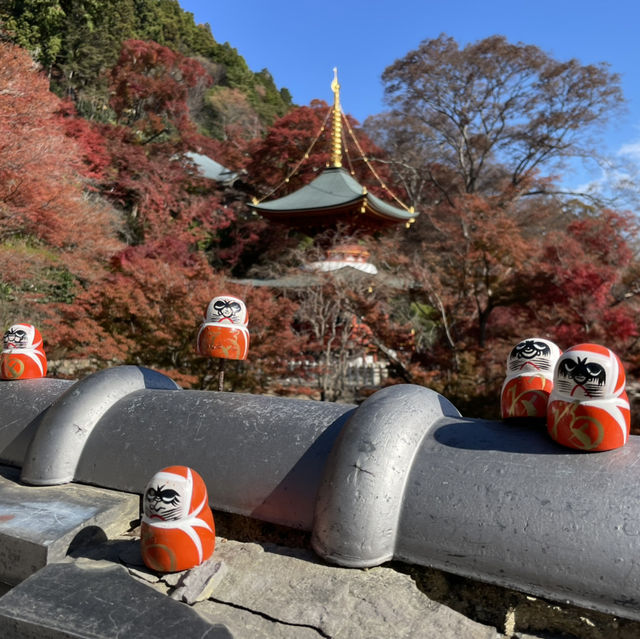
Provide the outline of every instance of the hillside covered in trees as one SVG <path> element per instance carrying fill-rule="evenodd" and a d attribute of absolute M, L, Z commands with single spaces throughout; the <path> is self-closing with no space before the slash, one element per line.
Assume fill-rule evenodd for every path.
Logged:
<path fill-rule="evenodd" d="M 221 138 L 230 120 L 255 119 L 253 134 L 257 135 L 291 107 L 291 97 L 287 89 L 277 89 L 268 71 L 252 72 L 241 55 L 227 43 L 221 45 L 215 41 L 208 25 L 196 25 L 192 14 L 182 10 L 176 0 L 62 0 L 7 0 L 0 8 L 4 31 L 13 42 L 30 51 L 49 77 L 51 89 L 58 97 L 72 99 L 80 116 L 91 120 L 106 121 L 111 120 L 109 72 L 118 60 L 123 42 L 130 40 L 152 41 L 178 54 L 196 59 L 204 68 L 211 81 L 210 91 L 191 92 L 191 115 L 205 134 Z"/>
<path fill-rule="evenodd" d="M 248 361 L 227 369 L 229 388 L 346 399 L 345 363 L 368 354 L 389 362 L 390 380 L 425 384 L 446 395 L 467 414 L 495 415 L 507 351 L 521 338 L 536 335 L 553 339 L 564 349 L 582 340 L 603 343 L 620 354 L 633 381 L 639 374 L 637 220 L 633 212 L 605 208 L 599 201 L 559 192 L 562 161 L 598 152 L 592 136 L 623 103 L 618 78 L 604 66 L 554 60 L 533 45 L 513 45 L 498 35 L 462 48 L 445 36 L 426 41 L 383 71 L 388 110 L 361 124 L 349 119 L 361 146 L 348 152 L 354 176 L 371 192 L 386 198 L 381 181 L 418 212 L 415 224 L 371 235 L 341 228 L 313 234 L 274 227 L 251 212 L 246 203 L 277 190 L 278 197 L 307 183 L 330 161 L 331 143 L 321 132 L 330 108 L 322 101 L 295 107 L 286 88 L 277 89 L 267 69 L 254 73 L 230 45 L 217 43 L 208 25 L 199 25 L 173 0 L 9 0 L 0 7 L 0 316 L 4 325 L 27 320 L 40 326 L 50 360 L 77 362 L 77 373 L 128 362 L 158 368 L 186 386 L 213 387 L 212 364 L 194 354 L 194 337 L 209 299 L 223 291 L 239 294 L 250 309 L 251 348 Z M 248 281 L 289 276 L 345 240 L 365 247 L 381 274 L 369 280 L 326 277 L 300 289 L 248 285 Z M 210 156 L 241 176 L 231 185 L 202 177 L 187 152 Z M 377 178 L 367 168 L 362 153 L 374 162 Z"/>

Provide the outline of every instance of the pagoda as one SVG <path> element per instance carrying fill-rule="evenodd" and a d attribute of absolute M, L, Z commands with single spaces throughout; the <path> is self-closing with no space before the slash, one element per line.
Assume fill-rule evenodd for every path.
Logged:
<path fill-rule="evenodd" d="M 256 200 L 249 206 L 266 219 L 289 226 L 307 230 L 334 227 L 341 224 L 353 229 L 375 231 L 402 223 L 409 227 L 415 220 L 415 214 L 412 207 L 399 208 L 384 201 L 368 192 L 367 188 L 359 184 L 342 165 L 342 112 L 340 104 L 340 87 L 337 77 L 337 69 L 334 69 L 334 78 L 330 87 L 334 93 L 331 165 L 312 181 L 296 191 L 280 198 L 264 202 Z"/>

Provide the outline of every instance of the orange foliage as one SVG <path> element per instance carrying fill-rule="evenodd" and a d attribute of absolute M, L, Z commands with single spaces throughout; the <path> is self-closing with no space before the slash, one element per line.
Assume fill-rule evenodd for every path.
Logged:
<path fill-rule="evenodd" d="M 58 321 L 50 306 L 59 295 L 61 286 L 69 298 L 77 287 L 100 277 L 101 270 L 111 254 L 122 246 L 116 238 L 118 223 L 111 209 L 104 203 L 96 202 L 87 197 L 80 174 L 81 166 L 79 149 L 74 141 L 66 135 L 60 111 L 61 103 L 48 89 L 48 82 L 25 51 L 9 44 L 0 42 L 0 266 L 10 290 L 3 312 L 3 321 L 11 320 L 20 307 L 28 305 L 28 315 L 36 322 L 47 315 L 54 330 Z M 45 339 L 52 334 L 48 330 Z"/>

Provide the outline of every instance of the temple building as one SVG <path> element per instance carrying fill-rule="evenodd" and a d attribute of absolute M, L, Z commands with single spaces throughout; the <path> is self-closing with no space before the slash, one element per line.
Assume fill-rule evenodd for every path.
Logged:
<path fill-rule="evenodd" d="M 300 303 L 303 324 L 310 308 L 320 316 L 320 325 L 325 324 L 325 333 L 314 336 L 323 346 L 322 358 L 308 353 L 298 361 L 290 362 L 289 385 L 306 384 L 315 379 L 321 400 L 333 395 L 354 399 L 379 385 L 389 376 L 389 361 L 395 361 L 395 352 L 379 344 L 370 328 L 349 305 L 338 299 L 322 303 L 325 295 L 335 295 L 336 291 L 354 290 L 368 296 L 379 286 L 389 290 L 408 288 L 407 280 L 379 270 L 372 261 L 365 242 L 359 243 L 357 239 L 402 224 L 408 228 L 415 221 L 416 213 L 396 199 L 399 206 L 394 206 L 370 193 L 342 165 L 342 114 L 336 69 L 331 87 L 334 94 L 334 104 L 328 117 L 332 117 L 331 157 L 329 166 L 308 184 L 285 196 L 267 201 L 254 200 L 250 208 L 269 221 L 313 236 L 331 228 L 345 234 L 335 245 L 323 247 L 321 238 L 318 247 L 324 249 L 325 257 L 301 265 L 281 276 L 270 279 L 253 279 L 235 280 L 237 284 L 278 289 Z M 367 166 L 384 190 L 392 195 L 364 155 L 347 121 L 344 117 L 344 122 Z M 326 293 L 322 292 L 326 284 L 331 287 Z"/>
<path fill-rule="evenodd" d="M 198 153 L 189 151 L 183 155 L 194 164 L 199 174 L 203 177 L 220 183 L 226 186 L 232 186 L 234 182 L 238 179 L 239 174 L 226 168 L 215 160 L 205 155 Z"/>
<path fill-rule="evenodd" d="M 374 231 L 402 223 L 409 227 L 415 220 L 416 214 L 411 207 L 398 208 L 369 193 L 366 187 L 359 184 L 342 165 L 342 122 L 343 116 L 340 103 L 340 86 L 337 79 L 337 70 L 334 68 L 334 77 L 331 87 L 334 94 L 332 138 L 332 153 L 331 166 L 322 171 L 320 175 L 308 184 L 294 192 L 280 198 L 264 202 L 256 200 L 249 206 L 260 215 L 271 221 L 302 229 L 315 229 L 333 227 L 342 224 L 352 229 Z"/>
<path fill-rule="evenodd" d="M 369 261 L 370 253 L 363 247 L 357 244 L 345 244 L 328 250 L 326 260 L 313 262 L 306 265 L 305 269 L 310 271 L 325 272 L 332 272 L 347 268 L 350 268 L 371 275 L 376 275 L 378 272 L 377 268 Z"/>

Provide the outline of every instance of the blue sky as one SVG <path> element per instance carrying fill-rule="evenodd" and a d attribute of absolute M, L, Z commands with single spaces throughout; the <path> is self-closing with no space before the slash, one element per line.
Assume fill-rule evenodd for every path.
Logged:
<path fill-rule="evenodd" d="M 332 2 L 301 0 L 179 0 L 181 7 L 194 14 L 197 23 L 209 23 L 217 42 L 229 42 L 245 59 L 253 71 L 268 68 L 279 88 L 288 87 L 296 104 L 306 105 L 314 98 L 332 101 L 330 86 L 334 66 L 338 67 L 343 109 L 362 122 L 367 116 L 383 111 L 381 75 L 385 68 L 419 45 L 422 40 L 437 37 L 441 32 L 451 36 L 462 45 L 496 34 L 505 35 L 509 41 L 536 45 L 558 60 L 576 58 L 583 64 L 607 62 L 613 71 L 621 75 L 623 89 L 628 101 L 628 112 L 614 121 L 602 132 L 603 142 L 602 151 L 621 159 L 629 159 L 640 165 L 640 2 L 636 0 L 519 0 L 336 0 Z M 576 173 L 567 179 L 576 183 L 599 178 L 598 170 L 588 173 L 576 168 Z"/>

